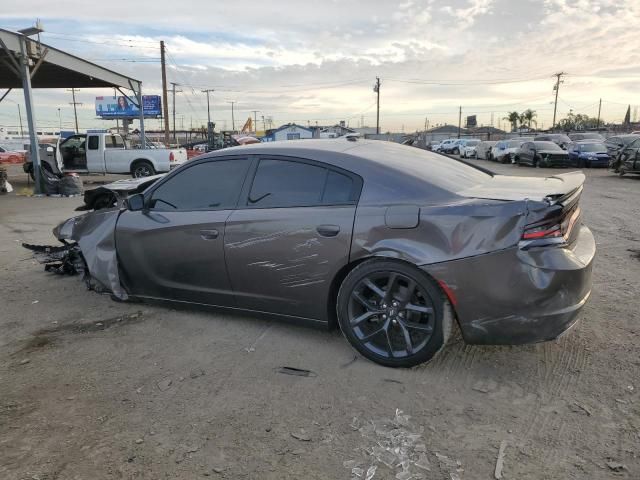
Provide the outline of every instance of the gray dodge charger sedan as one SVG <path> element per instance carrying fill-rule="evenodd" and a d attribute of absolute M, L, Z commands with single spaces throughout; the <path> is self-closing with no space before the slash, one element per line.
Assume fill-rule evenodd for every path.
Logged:
<path fill-rule="evenodd" d="M 57 258 L 74 265 L 94 288 L 110 292 L 119 299 L 160 300 L 269 313 L 339 327 L 349 342 L 364 356 L 386 366 L 408 367 L 430 360 L 443 348 L 456 322 L 465 341 L 472 344 L 520 344 L 553 340 L 570 328 L 590 295 L 595 243 L 590 230 L 581 224 L 580 198 L 585 177 L 577 171 L 541 178 L 496 175 L 466 163 L 423 150 L 380 141 L 339 139 L 278 142 L 225 149 L 201 156 L 158 180 L 143 192 L 129 197 L 127 209 L 101 210 L 70 219 L 53 230 L 65 252 Z"/>

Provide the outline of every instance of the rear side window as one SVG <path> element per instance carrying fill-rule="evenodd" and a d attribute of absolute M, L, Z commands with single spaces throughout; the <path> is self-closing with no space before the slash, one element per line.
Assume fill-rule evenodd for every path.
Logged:
<path fill-rule="evenodd" d="M 295 161 L 268 159 L 262 159 L 258 166 L 247 202 L 247 206 L 262 207 L 289 207 L 340 204 L 351 203 L 355 197 L 353 178 L 323 167 Z"/>
<path fill-rule="evenodd" d="M 332 204 L 349 203 L 353 198 L 354 192 L 354 183 L 352 178 L 343 174 L 329 170 L 328 172 L 327 179 L 322 199 L 322 204 Z"/>
<path fill-rule="evenodd" d="M 88 149 L 91 150 L 97 150 L 99 147 L 99 137 L 97 136 L 90 136 L 88 139 Z"/>
<path fill-rule="evenodd" d="M 213 161 L 197 164 L 183 170 L 177 173 L 153 191 L 151 198 L 150 205 L 154 210 L 170 211 L 175 210 L 218 210 L 235 208 L 249 166 L 250 160 L 246 159 L 236 159 Z"/>

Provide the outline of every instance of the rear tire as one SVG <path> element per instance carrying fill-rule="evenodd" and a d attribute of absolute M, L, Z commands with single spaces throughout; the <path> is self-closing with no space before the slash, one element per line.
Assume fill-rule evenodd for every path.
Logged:
<path fill-rule="evenodd" d="M 131 169 L 131 173 L 133 178 L 141 178 L 151 176 L 156 174 L 155 170 L 153 166 L 149 161 L 143 160 L 139 160 L 133 162 Z"/>
<path fill-rule="evenodd" d="M 343 333 L 351 345 L 366 358 L 381 365 L 392 367 L 411 367 L 429 361 L 437 355 L 450 338 L 453 324 L 453 314 L 444 294 L 437 283 L 423 271 L 411 265 L 396 260 L 372 259 L 359 265 L 348 274 L 338 291 L 337 308 L 338 322 Z"/>

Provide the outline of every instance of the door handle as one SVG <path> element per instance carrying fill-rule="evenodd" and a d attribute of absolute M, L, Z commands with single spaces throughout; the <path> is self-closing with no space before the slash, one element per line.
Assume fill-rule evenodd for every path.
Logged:
<path fill-rule="evenodd" d="M 201 237 L 205 240 L 210 240 L 217 239 L 219 235 L 219 234 L 218 230 L 214 229 L 210 229 L 212 230 L 201 230 L 200 233 Z"/>
<path fill-rule="evenodd" d="M 330 225 L 324 224 L 326 225 L 319 225 L 316 229 L 318 233 L 322 236 L 327 237 L 333 237 L 337 235 L 340 231 L 340 227 L 337 225 Z"/>

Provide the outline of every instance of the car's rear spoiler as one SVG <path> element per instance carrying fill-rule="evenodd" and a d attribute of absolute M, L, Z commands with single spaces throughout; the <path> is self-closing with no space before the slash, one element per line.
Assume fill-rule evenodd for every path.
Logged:
<path fill-rule="evenodd" d="M 579 198 L 580 194 L 581 194 L 586 177 L 581 171 L 574 171 L 555 175 L 548 178 L 553 178 L 561 180 L 563 183 L 563 187 L 560 193 L 548 195 L 545 199 L 552 205 L 560 203 L 567 205 L 572 203 Z"/>

